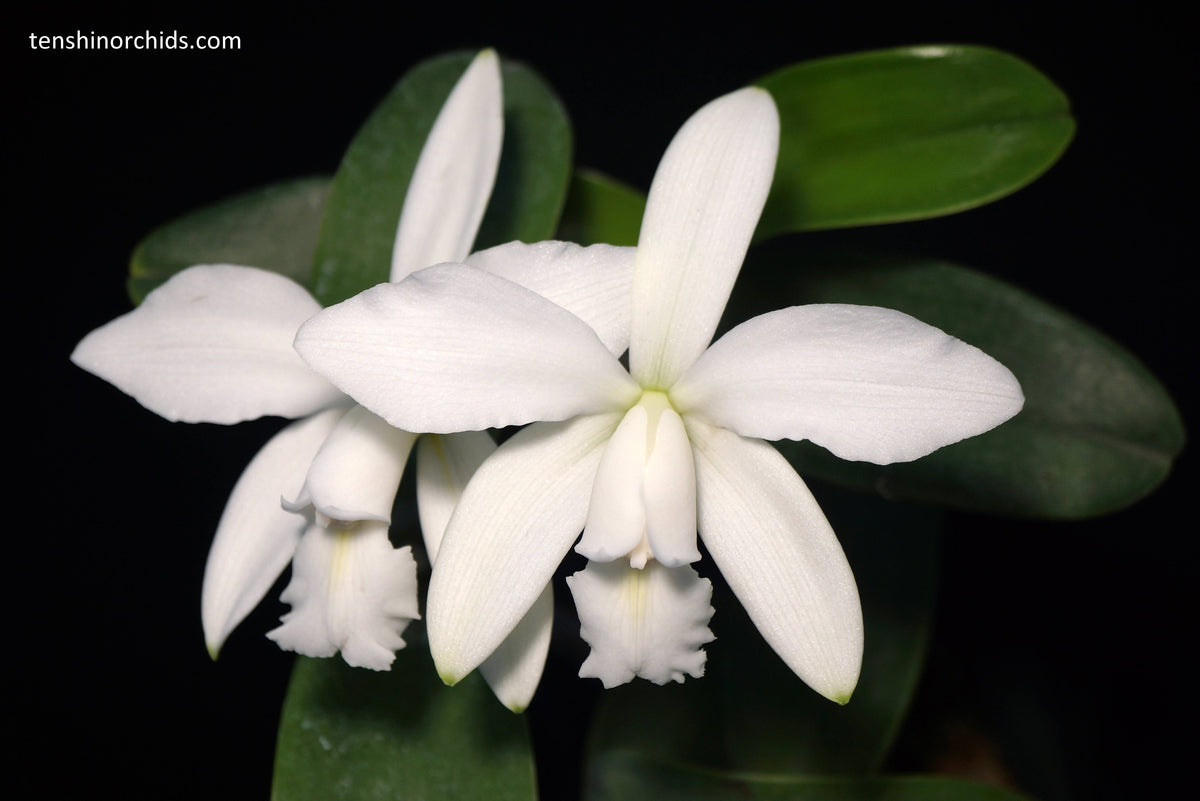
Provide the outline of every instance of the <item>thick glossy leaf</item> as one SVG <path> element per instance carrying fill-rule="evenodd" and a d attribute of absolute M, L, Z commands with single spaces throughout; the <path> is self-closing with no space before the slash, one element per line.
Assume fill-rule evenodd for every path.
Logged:
<path fill-rule="evenodd" d="M 699 769 L 630 752 L 615 752 L 592 764 L 586 778 L 585 801 L 1021 801 L 1024 797 L 1003 788 L 946 778 L 913 776 L 869 778 L 806 777 L 722 772 Z"/>
<path fill-rule="evenodd" d="M 536 798 L 534 766 L 524 719 L 502 708 L 478 674 L 449 689 L 438 680 L 418 623 L 404 633 L 410 645 L 399 653 L 390 673 L 350 668 L 340 658 L 320 659 L 299 658 L 294 669 L 280 725 L 272 794 L 273 801 L 361 801 L 365 799 L 400 799 L 486 798 L 501 801 L 527 801 Z"/>
<path fill-rule="evenodd" d="M 388 279 L 396 231 L 407 188 L 424 142 L 444 101 L 476 53 L 463 51 L 435 57 L 413 67 L 383 100 L 352 141 L 335 176 L 320 232 L 311 284 L 315 296 L 324 306 L 336 303 Z M 535 241 L 553 236 L 566 194 L 570 172 L 571 142 L 569 121 L 559 101 L 538 75 L 523 65 L 506 60 L 502 64 L 505 133 L 498 179 L 476 243 L 480 247 L 517 239 Z"/>
<path fill-rule="evenodd" d="M 636 246 L 646 202 L 645 194 L 598 171 L 587 169 L 577 169 L 572 178 L 557 238 L 585 245 L 603 243 L 620 246 Z"/>
<path fill-rule="evenodd" d="M 742 305 L 737 315 L 793 303 L 849 303 L 889 307 L 903 311 L 984 350 L 1014 371 L 1027 397 L 1021 414 L 988 433 L 946 447 L 917 461 L 886 466 L 841 461 L 811 443 L 777 443 L 801 473 L 876 492 L 888 498 L 919 501 L 996 514 L 1057 519 L 1087 518 L 1124 508 L 1152 491 L 1168 474 L 1186 439 L 1180 414 L 1163 386 L 1133 355 L 1093 328 L 1023 291 L 981 273 L 945 262 L 872 259 L 776 249 L 763 257 L 807 265 L 804 270 L 773 270 L 761 263 L 743 270 L 740 300 L 754 299 L 753 308 Z M 785 287 L 768 276 L 792 274 Z"/>
<path fill-rule="evenodd" d="M 866 635 L 862 675 L 852 700 L 844 708 L 823 699 L 797 678 L 765 643 L 726 586 L 717 581 L 711 627 L 718 640 L 706 647 L 709 659 L 704 678 L 661 688 L 640 680 L 605 692 L 596 710 L 589 745 L 589 761 L 621 749 L 706 767 L 776 773 L 872 773 L 882 766 L 906 712 L 920 674 L 929 635 L 937 579 L 939 514 L 825 487 L 819 498 L 842 543 L 859 585 Z"/>
<path fill-rule="evenodd" d="M 152 232 L 136 248 L 131 258 L 128 293 L 137 304 L 152 290 L 179 271 L 197 264 L 235 264 L 272 270 L 302 283 L 309 277 L 321 217 L 329 190 L 330 178 L 311 177 L 269 186 L 208 206 L 165 224 Z"/>
<path fill-rule="evenodd" d="M 868 52 L 801 63 L 768 75 L 756 83 L 772 92 L 781 113 L 781 143 L 775 181 L 756 235 L 760 238 L 787 231 L 823 229 L 925 218 L 956 212 L 995 200 L 1031 182 L 1056 161 L 1072 138 L 1074 127 L 1065 94 L 1037 70 L 1011 55 L 986 48 L 965 46 L 915 46 Z"/>

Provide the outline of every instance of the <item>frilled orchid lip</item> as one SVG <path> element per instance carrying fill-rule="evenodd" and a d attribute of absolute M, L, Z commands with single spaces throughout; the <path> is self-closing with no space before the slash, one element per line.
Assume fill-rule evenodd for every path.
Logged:
<path fill-rule="evenodd" d="M 660 681 L 695 675 L 701 664 L 680 654 L 703 644 L 708 604 L 687 562 L 696 559 L 695 529 L 767 641 L 802 679 L 828 698 L 844 703 L 857 683 L 863 644 L 861 610 L 853 575 L 828 522 L 793 468 L 760 437 L 811 440 L 846 458 L 905 461 L 995 426 L 1021 409 L 1023 395 L 1010 372 L 982 352 L 897 311 L 851 306 L 798 306 L 750 320 L 709 346 L 769 191 L 778 147 L 778 116 L 769 94 L 753 87 L 719 98 L 692 115 L 670 144 L 653 181 L 633 262 L 628 371 L 580 317 L 502 276 L 458 264 L 435 266 L 324 311 L 301 329 L 295 346 L 311 366 L 392 424 L 413 430 L 448 431 L 532 423 L 487 458 L 466 488 L 443 540 L 430 589 L 427 616 L 431 646 L 441 676 L 453 683 L 480 664 L 528 610 L 582 529 L 581 551 L 596 560 L 627 558 L 653 573 L 630 577 L 631 566 L 591 566 L 571 582 L 592 654 L 587 670 L 609 685 L 639 674 Z M 644 603 L 616 603 L 626 616 L 594 613 L 631 586 L 650 588 L 680 613 L 656 617 Z M 660 636 L 661 654 L 633 633 L 660 625 L 681 637 Z M 496 262 L 525 255 L 520 248 L 492 255 Z"/>

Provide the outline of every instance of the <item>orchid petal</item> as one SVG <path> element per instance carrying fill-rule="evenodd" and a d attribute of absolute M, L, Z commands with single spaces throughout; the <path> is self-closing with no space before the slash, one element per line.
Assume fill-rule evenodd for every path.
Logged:
<path fill-rule="evenodd" d="M 640 570 L 620 561 L 608 563 L 590 562 L 584 570 L 567 578 L 581 622 L 581 636 L 591 645 L 591 652 L 580 668 L 579 676 L 599 678 L 607 689 L 640 676 L 660 685 L 670 681 L 683 682 L 687 675 L 698 678 L 703 675 L 706 656 L 700 646 L 715 639 L 707 625 L 713 613 L 711 583 L 688 566 L 670 568 L 653 561 Z"/>
<path fill-rule="evenodd" d="M 393 252 L 390 281 L 398 282 L 415 270 L 448 261 L 458 262 L 466 257 L 476 236 L 495 182 L 503 138 L 503 105 L 499 57 L 494 50 L 486 49 L 478 54 L 455 85 L 442 107 L 425 142 L 408 187 L 399 222 Z"/>
<path fill-rule="evenodd" d="M 643 538 L 646 524 L 646 514 L 643 491 L 647 443 L 647 411 L 640 405 L 632 408 L 624 417 L 605 446 L 591 491 L 585 528 L 575 551 L 595 561 L 607 562 L 630 554 Z"/>
<path fill-rule="evenodd" d="M 417 458 L 417 498 L 422 531 L 430 562 L 435 563 L 443 534 L 468 482 L 479 467 L 498 448 L 487 432 L 464 432 L 450 435 L 425 435 L 419 440 Z M 549 647 L 553 618 L 553 591 L 548 585 L 542 594 L 505 640 L 480 666 L 480 672 L 501 702 L 515 713 L 528 706 L 540 681 Z"/>
<path fill-rule="evenodd" d="M 410 451 L 417 435 L 391 426 L 362 406 L 354 406 L 339 421 L 311 462 L 302 491 L 294 502 L 285 501 L 285 507 L 298 512 L 310 503 L 325 520 L 348 521 L 372 520 L 389 524 L 393 504 Z"/>
<path fill-rule="evenodd" d="M 397 427 L 413 431 L 445 433 L 555 420 L 629 407 L 641 390 L 586 323 L 538 294 L 496 275 L 464 265 L 446 264 L 418 271 L 400 283 L 377 286 L 317 315 L 300 328 L 294 345 L 307 362 L 357 400 Z"/>
<path fill-rule="evenodd" d="M 695 361 L 711 340 L 743 260 L 771 184 L 778 147 L 779 123 L 775 104 L 766 90 L 747 88 L 712 101 L 694 114 L 677 133 L 660 163 L 651 186 L 637 249 L 633 283 L 632 334 L 630 348 L 631 372 L 643 387 L 666 389 Z"/>
<path fill-rule="evenodd" d="M 555 423 L 538 423 L 517 433 L 481 466 L 465 490 L 440 547 L 429 590 L 427 611 L 430 646 L 439 674 L 450 684 L 459 681 L 495 650 L 535 602 L 584 525 L 590 493 L 604 446 L 622 417 L 617 413 L 608 413 Z"/>
<path fill-rule="evenodd" d="M 810 492 L 785 459 L 769 443 L 751 439 L 687 418 L 689 436 L 694 447 L 698 490 L 699 534 L 728 582 L 764 638 L 796 674 L 818 693 L 839 703 L 846 703 L 857 682 L 862 660 L 863 634 L 861 608 L 855 581 L 838 540 Z"/>
<path fill-rule="evenodd" d="M 618 356 L 628 347 L 631 309 L 632 275 L 636 249 L 599 244 L 585 247 L 566 242 L 546 241 L 532 244 L 512 242 L 470 254 L 465 263 L 498 275 L 533 291 L 567 310 L 590 325 L 611 353 Z"/>
<path fill-rule="evenodd" d="M 479 670 L 499 700 L 513 712 L 521 712 L 529 705 L 540 681 L 548 653 L 552 630 L 554 605 L 552 587 L 548 584 L 529 610 L 513 630 L 487 659 L 480 664 Z"/>
<path fill-rule="evenodd" d="M 692 451 L 682 420 L 673 409 L 667 408 L 659 415 L 654 444 L 645 465 L 645 482 L 646 534 L 653 557 L 667 567 L 677 567 L 700 559 L 696 538 L 696 485 Z"/>
<path fill-rule="evenodd" d="M 171 421 L 231 424 L 269 414 L 298 419 L 338 402 L 342 394 L 306 366 L 290 346 L 298 326 L 321 308 L 299 284 L 269 271 L 230 265 L 201 265 L 183 270 L 150 294 L 138 308 L 89 333 L 74 350 L 70 359 L 78 366 L 117 386 L 150 410 Z"/>
<path fill-rule="evenodd" d="M 232 491 L 221 518 L 208 556 L 202 587 L 201 612 L 206 645 L 214 659 L 230 633 L 259 603 L 291 559 L 306 525 L 305 517 L 281 509 L 280 496 L 295 493 L 304 480 L 304 471 L 345 409 L 332 409 L 293 423 L 274 436 L 249 463 Z"/>
<path fill-rule="evenodd" d="M 285 649 L 315 657 L 328 657 L 340 650 L 345 661 L 352 666 L 388 671 L 394 658 L 394 652 L 405 645 L 401 635 L 411 619 L 418 619 L 416 565 L 409 547 L 394 549 L 387 538 L 387 524 L 370 521 L 347 527 L 326 527 L 316 523 L 309 526 L 295 553 L 291 581 L 280 598 L 294 608 L 282 617 L 283 624 L 266 635 Z"/>
<path fill-rule="evenodd" d="M 1023 406 L 1022 388 L 1009 370 L 982 351 L 898 311 L 874 307 L 828 304 L 793 307 L 759 316 L 731 330 L 702 356 L 670 394 L 678 407 L 745 436 L 769 439 L 809 439 L 842 458 L 883 464 L 916 459 L 946 445 L 989 430 L 1016 414 Z"/>
<path fill-rule="evenodd" d="M 427 554 L 431 563 L 435 561 L 446 528 L 468 482 L 478 468 L 498 447 L 487 432 L 471 431 L 446 435 L 426 434 L 419 440 L 417 455 L 417 498 L 420 523 Z"/>

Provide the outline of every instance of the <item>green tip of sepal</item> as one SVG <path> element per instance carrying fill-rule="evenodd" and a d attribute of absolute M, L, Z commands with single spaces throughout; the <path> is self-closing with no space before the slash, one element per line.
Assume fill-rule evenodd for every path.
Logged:
<path fill-rule="evenodd" d="M 841 694 L 830 696 L 830 700 L 831 700 L 840 706 L 845 706 L 850 700 L 854 691 L 852 690 Z"/>
<path fill-rule="evenodd" d="M 446 686 L 454 686 L 460 681 L 462 677 L 449 672 L 439 670 L 438 673 L 439 677 Z"/>
<path fill-rule="evenodd" d="M 525 710 L 527 708 L 527 704 L 505 704 L 505 707 L 515 714 L 522 714 Z"/>
<path fill-rule="evenodd" d="M 206 643 L 206 650 L 212 661 L 217 662 L 220 651 L 220 644 Z"/>

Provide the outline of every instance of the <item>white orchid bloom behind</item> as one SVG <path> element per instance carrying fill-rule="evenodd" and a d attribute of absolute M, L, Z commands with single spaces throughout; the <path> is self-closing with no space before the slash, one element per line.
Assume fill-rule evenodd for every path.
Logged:
<path fill-rule="evenodd" d="M 282 598 L 294 608 L 270 635 L 283 647 L 316 656 L 342 655 L 352 665 L 387 670 L 407 622 L 418 617 L 415 565 L 409 548 L 393 549 L 386 538 L 391 508 L 415 434 L 392 428 L 314 373 L 298 357 L 290 344 L 300 324 L 321 309 L 306 290 L 285 277 L 250 267 L 208 264 L 183 270 L 150 295 L 139 308 L 86 336 L 71 357 L 77 364 L 118 386 L 151 410 L 171 420 L 230 424 L 269 414 L 303 418 L 276 435 L 250 463 L 232 492 L 209 555 L 202 594 L 202 618 L 207 644 L 214 657 L 229 634 L 259 602 L 290 561 L 294 575 Z M 467 256 L 495 180 L 503 131 L 499 58 L 489 49 L 474 59 L 443 106 L 414 171 L 398 226 L 390 278 L 398 281 L 417 267 Z M 474 468 L 496 447 L 484 432 L 470 432 L 419 448 L 419 493 L 423 531 L 432 558 L 454 503 Z M 519 636 L 493 659 L 489 679 L 502 701 L 513 708 L 527 704 L 539 679 L 549 635 L 550 605 L 548 596 L 524 639 Z M 534 267 L 527 282 L 571 295 L 589 291 Z M 620 255 L 610 276 L 627 295 L 632 254 Z"/>
<path fill-rule="evenodd" d="M 795 471 L 761 436 L 810 439 L 845 457 L 884 462 L 914 458 L 996 426 L 1022 408 L 1021 390 L 1009 370 L 976 349 L 897 311 L 851 306 L 799 306 L 750 320 L 706 350 L 738 272 L 770 186 L 778 145 L 778 115 L 768 93 L 745 88 L 700 109 L 677 134 L 656 172 L 636 250 L 629 373 L 581 320 L 514 283 L 466 265 L 444 265 L 419 271 L 400 284 L 375 288 L 319 314 L 302 327 L 295 345 L 308 364 L 393 424 L 432 432 L 534 423 L 507 441 L 477 470 L 449 524 L 430 587 L 427 615 L 432 650 L 441 676 L 452 684 L 477 667 L 520 620 L 583 529 L 577 549 L 594 562 L 570 580 L 591 654 L 583 670 L 611 686 L 639 674 L 659 683 L 702 672 L 701 645 L 708 640 L 709 587 L 688 565 L 697 559 L 696 530 L 766 640 L 796 673 L 822 695 L 844 703 L 857 683 L 863 644 L 861 611 L 852 572 L 825 517 Z"/>

